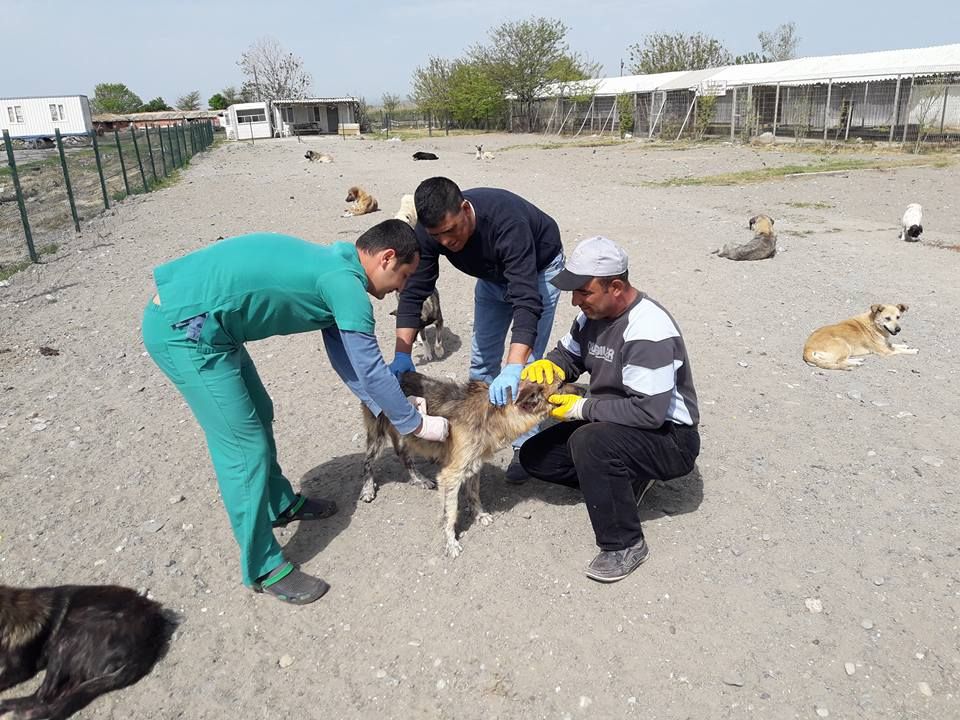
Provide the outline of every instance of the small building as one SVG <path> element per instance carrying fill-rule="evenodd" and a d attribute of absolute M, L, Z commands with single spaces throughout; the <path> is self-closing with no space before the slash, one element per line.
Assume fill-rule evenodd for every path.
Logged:
<path fill-rule="evenodd" d="M 268 102 L 251 102 L 231 105 L 221 113 L 225 126 L 227 138 L 231 140 L 246 140 L 273 137 L 270 109 Z"/>
<path fill-rule="evenodd" d="M 32 141 L 51 141 L 55 136 L 55 130 L 59 129 L 62 136 L 88 135 L 93 127 L 88 97 L 82 95 L 64 96 L 0 98 L 0 131 L 8 130 L 11 138 Z"/>
<path fill-rule="evenodd" d="M 335 134 L 348 129 L 352 135 L 358 132 L 358 100 L 353 97 L 327 97 L 325 98 L 281 99 L 271 101 L 274 134 L 281 137 L 306 134 Z"/>

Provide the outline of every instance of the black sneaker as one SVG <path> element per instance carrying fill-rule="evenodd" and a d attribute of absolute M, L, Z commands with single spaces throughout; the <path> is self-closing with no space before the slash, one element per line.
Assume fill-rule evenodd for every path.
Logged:
<path fill-rule="evenodd" d="M 326 519 L 337 512 L 337 506 L 335 501 L 321 498 L 309 498 L 298 494 L 294 503 L 271 524 L 275 528 L 286 527 L 289 523 L 297 521 Z"/>
<path fill-rule="evenodd" d="M 272 595 L 285 602 L 298 605 L 303 605 L 311 603 L 323 596 L 329 589 L 329 585 L 323 580 L 304 573 L 287 561 L 253 584 L 253 591 Z"/>
<path fill-rule="evenodd" d="M 512 459 L 505 472 L 505 479 L 507 483 L 518 485 L 524 484 L 529 477 L 529 475 L 520 462 L 519 457 L 520 450 L 515 448 Z"/>
<path fill-rule="evenodd" d="M 648 558 L 649 552 L 645 539 L 641 539 L 639 543 L 626 549 L 614 551 L 602 551 L 587 565 L 586 576 L 600 582 L 609 583 L 619 581 L 627 576 Z"/>

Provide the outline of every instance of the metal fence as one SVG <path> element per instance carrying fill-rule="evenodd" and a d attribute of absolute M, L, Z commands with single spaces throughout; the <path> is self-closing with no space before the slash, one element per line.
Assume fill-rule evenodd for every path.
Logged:
<path fill-rule="evenodd" d="M 952 144 L 960 142 L 960 77 L 954 75 L 919 77 L 894 77 L 878 80 L 840 79 L 808 84 L 760 85 L 730 88 L 722 96 L 701 96 L 693 89 L 648 92 L 627 95 L 544 99 L 535 105 L 528 120 L 535 131 L 557 134 L 620 135 L 622 130 L 636 136 L 665 139 L 714 137 L 748 140 L 764 133 L 798 140 L 819 139 L 828 142 L 897 142 L 917 151 L 923 144 Z"/>
<path fill-rule="evenodd" d="M 160 127 L 129 128 L 104 132 L 92 131 L 86 135 L 63 138 L 57 130 L 52 148 L 25 148 L 23 143 L 10 138 L 8 131 L 2 131 L 7 165 L 0 168 L 0 272 L 38 261 L 43 252 L 52 252 L 64 232 L 80 232 L 80 223 L 93 217 L 130 195 L 145 193 L 158 187 L 189 162 L 190 158 L 213 144 L 214 132 L 211 121 L 199 121 Z"/>

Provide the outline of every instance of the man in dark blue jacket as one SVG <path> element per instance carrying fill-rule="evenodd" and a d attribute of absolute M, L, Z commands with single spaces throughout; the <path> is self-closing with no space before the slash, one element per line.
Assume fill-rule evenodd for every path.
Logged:
<path fill-rule="evenodd" d="M 490 383 L 490 401 L 501 406 L 516 396 L 521 372 L 526 363 L 544 357 L 560 292 L 550 281 L 563 269 L 564 258 L 558 225 L 552 218 L 521 197 L 504 189 L 480 188 L 463 191 L 449 178 L 435 176 L 420 183 L 414 197 L 418 220 L 416 232 L 420 248 L 420 264 L 400 294 L 397 314 L 396 355 L 390 367 L 396 374 L 414 370 L 410 352 L 420 323 L 421 306 L 434 290 L 439 273 L 439 256 L 445 256 L 456 269 L 476 278 L 474 324 L 469 378 Z M 515 453 L 506 473 L 508 482 L 523 483 L 527 475 L 519 461 L 518 452 L 525 439 L 536 433 L 537 428 L 513 442 Z M 504 364 L 504 343 L 512 322 L 512 333 Z"/>

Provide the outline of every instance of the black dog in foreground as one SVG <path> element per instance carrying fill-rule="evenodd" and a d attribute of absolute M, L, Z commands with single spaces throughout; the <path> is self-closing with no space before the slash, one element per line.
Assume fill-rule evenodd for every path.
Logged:
<path fill-rule="evenodd" d="M 418 151 L 413 154 L 413 160 L 437 160 L 438 156 L 433 153 L 422 151 Z"/>
<path fill-rule="evenodd" d="M 104 693 L 133 684 L 146 675 L 164 652 L 175 623 L 159 604 L 127 588 L 115 586 L 64 586 L 23 589 L 0 585 L 0 692 L 31 678 L 41 670 L 47 670 L 44 679 L 33 695 L 0 701 L 0 716 L 5 720 L 60 720 L 68 717 Z"/>

